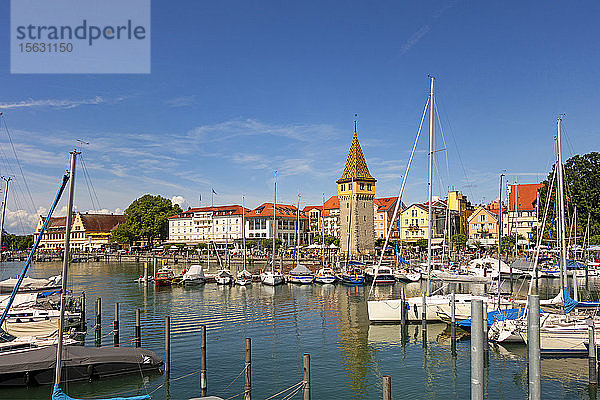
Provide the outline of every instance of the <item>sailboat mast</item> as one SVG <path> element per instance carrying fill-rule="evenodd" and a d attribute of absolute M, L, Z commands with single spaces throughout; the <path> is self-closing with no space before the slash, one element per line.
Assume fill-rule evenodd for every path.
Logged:
<path fill-rule="evenodd" d="M 76 156 L 81 153 L 74 151 L 70 152 L 70 177 L 67 207 L 67 211 L 65 229 L 64 252 L 63 257 L 62 280 L 61 285 L 60 308 L 60 314 L 58 331 L 55 376 L 55 385 L 59 385 L 61 379 L 62 361 L 63 338 L 64 324 L 65 309 L 67 285 L 67 277 L 69 261 L 70 239 L 72 220 L 73 199 L 74 193 L 75 176 Z"/>
<path fill-rule="evenodd" d="M 515 182 L 515 195 L 514 208 L 513 223 L 515 231 L 515 248 L 514 255 L 515 259 L 517 258 L 518 250 L 518 229 L 517 231 L 518 224 L 517 220 L 518 214 L 518 187 L 516 179 Z"/>
<path fill-rule="evenodd" d="M 276 257 L 275 252 L 276 247 L 275 243 L 277 235 L 276 236 L 277 230 L 276 215 L 277 187 L 277 171 L 275 171 L 274 174 L 274 190 L 273 219 L 273 236 L 272 241 L 273 239 L 272 248 L 272 265 L 271 272 L 274 272 L 274 266 L 276 261 Z"/>
<path fill-rule="evenodd" d="M 503 186 L 502 181 L 505 174 L 500 174 L 499 197 L 499 202 L 498 237 L 498 275 L 497 280 L 498 278 L 497 289 L 497 305 L 499 309 L 500 303 L 501 291 L 500 287 L 501 279 L 501 243 L 503 226 L 502 225 L 502 190 Z"/>
<path fill-rule="evenodd" d="M 351 232 L 352 214 L 353 206 L 353 200 L 354 182 L 352 177 L 351 182 L 351 188 L 350 205 L 349 214 L 348 233 L 347 254 L 346 265 L 346 269 L 347 269 L 349 265 L 349 261 L 351 257 L 351 241 L 352 237 Z"/>
<path fill-rule="evenodd" d="M 433 137 L 434 115 L 434 77 L 430 76 L 430 98 L 429 133 L 429 155 L 428 188 L 428 234 L 427 267 L 427 296 L 430 296 L 431 292 L 431 278 L 430 280 L 432 263 L 431 256 L 432 258 L 432 234 L 433 230 L 432 207 L 432 190 L 433 168 Z"/>
<path fill-rule="evenodd" d="M 6 178 L 2 177 L 3 181 L 4 179 L 6 183 L 5 189 L 4 198 L 2 205 L 2 211 L 0 225 L 0 261 L 2 261 L 2 253 L 1 246 L 4 227 L 5 215 L 6 206 L 7 202 L 7 198 L 9 187 L 9 183 L 11 179 L 10 177 Z"/>
<path fill-rule="evenodd" d="M 243 269 L 245 272 L 246 268 L 246 248 L 245 227 L 245 199 L 243 195 L 242 197 L 242 237 L 243 257 Z"/>
<path fill-rule="evenodd" d="M 562 152 L 561 143 L 561 128 L 562 120 L 559 116 L 557 119 L 557 162 L 558 172 L 557 176 L 558 180 L 558 185 L 559 209 L 560 253 L 561 259 L 561 266 L 563 274 L 563 280 L 564 286 L 566 289 L 568 283 L 567 276 L 567 271 L 565 231 L 565 212 L 563 178 Z"/>
<path fill-rule="evenodd" d="M 325 206 L 324 192 L 323 191 L 322 203 L 321 224 L 321 265 L 324 266 L 324 214 L 325 210 L 324 206 Z"/>
<path fill-rule="evenodd" d="M 300 199 L 301 195 L 299 194 L 298 193 L 297 212 L 296 226 L 295 251 L 295 264 L 298 265 L 299 261 L 299 251 L 298 247 L 300 243 L 299 232 L 299 228 L 300 216 L 299 211 L 300 203 Z"/>
<path fill-rule="evenodd" d="M 446 219 L 447 225 L 448 255 L 447 254 L 448 265 L 450 265 L 451 243 L 451 215 L 449 206 L 450 198 L 450 187 L 448 187 L 448 192 L 446 206 Z"/>

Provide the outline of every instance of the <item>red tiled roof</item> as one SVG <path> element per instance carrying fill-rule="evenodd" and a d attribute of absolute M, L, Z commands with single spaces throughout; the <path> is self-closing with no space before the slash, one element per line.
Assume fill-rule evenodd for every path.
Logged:
<path fill-rule="evenodd" d="M 339 209 L 340 207 L 339 199 L 338 196 L 331 196 L 325 203 L 325 208 L 326 210 L 335 209 Z"/>
<path fill-rule="evenodd" d="M 224 206 L 215 206 L 209 207 L 191 208 L 179 214 L 169 217 L 170 219 L 176 218 L 180 218 L 191 217 L 194 213 L 201 212 L 213 212 L 216 216 L 231 215 L 242 215 L 242 206 L 238 205 L 228 205 Z M 244 207 L 246 216 L 251 210 Z"/>
<path fill-rule="evenodd" d="M 508 185 L 509 190 L 508 203 L 508 207 L 509 211 L 514 211 L 515 207 L 515 192 L 517 196 L 517 211 L 531 211 L 535 210 L 535 203 L 537 200 L 537 192 L 545 185 L 542 183 L 536 183 L 534 184 L 524 184 Z"/>
<path fill-rule="evenodd" d="M 394 207 L 396 202 L 398 199 L 397 195 L 396 197 L 378 198 L 374 198 L 374 202 L 378 207 L 377 211 L 380 212 L 386 211 L 390 210 L 390 208 Z"/>
<path fill-rule="evenodd" d="M 317 206 L 305 206 L 302 212 L 307 213 L 308 213 L 312 210 L 316 209 L 322 212 L 323 206 L 319 205 Z"/>
<path fill-rule="evenodd" d="M 267 217 L 273 217 L 273 203 L 264 203 L 247 214 L 246 213 L 246 218 Z M 276 218 L 296 218 L 297 208 L 293 205 L 277 204 L 276 209 Z M 300 219 L 307 219 L 307 217 L 304 212 L 305 211 L 300 211 Z"/>

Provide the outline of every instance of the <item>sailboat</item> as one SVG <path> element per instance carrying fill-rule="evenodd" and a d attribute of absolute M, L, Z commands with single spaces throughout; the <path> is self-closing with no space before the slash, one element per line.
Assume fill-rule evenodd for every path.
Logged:
<path fill-rule="evenodd" d="M 434 150 L 433 146 L 434 106 L 434 77 L 430 77 L 430 94 L 422 116 L 418 132 L 415 139 L 408 163 L 406 172 L 403 176 L 400 191 L 398 198 L 401 199 L 420 133 L 426 113 L 429 106 L 429 134 L 428 199 L 428 223 L 427 279 L 427 287 L 425 296 L 407 298 L 404 304 L 401 299 L 379 300 L 367 300 L 368 317 L 370 322 L 401 322 L 402 307 L 408 311 L 406 317 L 408 321 L 421 321 L 423 308 L 425 307 L 427 321 L 443 321 L 444 315 L 438 312 L 438 306 L 451 304 L 451 295 L 432 295 L 431 290 L 432 262 L 432 211 L 433 197 L 432 193 L 433 175 L 433 162 Z M 472 299 L 482 299 L 487 304 L 487 308 L 492 310 L 499 307 L 499 302 L 489 296 L 477 296 L 470 294 L 459 294 L 455 296 L 457 312 L 466 317 L 470 316 L 470 304 Z M 392 219 L 386 236 L 377 267 L 377 269 L 381 268 L 384 253 L 389 241 L 394 223 Z M 401 201 L 397 201 L 393 216 L 397 219 Z M 374 289 L 372 284 L 369 297 Z M 508 300 L 503 303 L 509 305 Z"/>
<path fill-rule="evenodd" d="M 276 255 L 277 222 L 276 216 L 277 210 L 276 211 L 277 195 L 277 171 L 274 171 L 274 192 L 273 215 L 272 240 L 272 261 L 270 270 L 265 270 L 261 273 L 260 278 L 262 283 L 269 286 L 274 286 L 282 284 L 285 282 L 284 278 L 280 271 L 275 269 Z"/>
<path fill-rule="evenodd" d="M 245 286 L 251 284 L 252 280 L 252 275 L 246 268 L 246 251 L 245 228 L 245 199 L 242 195 L 242 240 L 243 262 L 243 269 L 237 275 L 235 280 L 235 284 L 241 286 Z"/>
<path fill-rule="evenodd" d="M 295 237 L 294 260 L 294 266 L 290 272 L 288 280 L 290 283 L 303 284 L 313 284 L 315 277 L 311 270 L 304 266 L 299 263 L 299 236 L 300 214 L 300 194 L 298 194 L 297 214 L 296 223 Z"/>
<path fill-rule="evenodd" d="M 321 267 L 318 271 L 315 277 L 315 282 L 322 284 L 332 284 L 336 282 L 337 278 L 333 269 L 330 267 L 325 266 L 324 257 L 325 240 L 324 237 L 324 227 L 325 219 L 324 221 L 325 211 L 325 198 L 323 192 L 323 197 L 321 217 L 321 248 L 320 261 Z"/>

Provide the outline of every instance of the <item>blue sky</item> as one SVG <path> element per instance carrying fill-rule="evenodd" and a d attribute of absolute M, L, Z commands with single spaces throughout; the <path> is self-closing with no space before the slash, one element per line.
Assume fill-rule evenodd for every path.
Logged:
<path fill-rule="evenodd" d="M 8 231 L 17 232 L 28 229 L 35 216 L 48 207 L 67 162 L 67 152 L 81 139 L 91 143 L 84 147 L 84 160 L 99 201 L 92 200 L 83 177 L 80 173 L 75 206 L 80 210 L 102 209 L 119 212 L 144 193 L 160 194 L 195 207 L 201 194 L 203 206 L 210 203 L 211 187 L 218 193 L 214 204 L 240 203 L 243 193 L 250 208 L 272 199 L 273 170 L 279 170 L 279 200 L 292 203 L 300 190 L 303 204 L 319 204 L 322 192 L 335 194 L 352 136 L 354 113 L 358 113 L 359 136 L 371 173 L 377 180 L 377 196 L 396 196 L 426 100 L 429 74 L 436 76 L 436 96 L 444 134 L 436 132 L 437 156 L 436 194 L 443 195 L 449 185 L 464 192 L 475 203 L 497 199 L 498 174 L 505 169 L 509 182 L 531 183 L 544 178 L 551 167 L 557 114 L 566 113 L 566 156 L 599 150 L 600 48 L 597 2 L 508 2 L 440 1 L 396 2 L 164 1 L 152 0 L 152 72 L 148 75 L 10 75 L 8 47 L 9 29 L 1 30 L 6 45 L 0 47 L 0 109 L 4 114 L 31 193 L 30 199 L 19 172 L 15 178 L 16 199 L 9 201 Z M 407 203 L 426 200 L 427 134 L 423 132 L 404 195 Z M 8 27 L 9 4 L 3 1 L 0 11 L 1 24 Z M 0 147 L 9 155 L 13 153 L 5 132 L 0 132 Z"/>

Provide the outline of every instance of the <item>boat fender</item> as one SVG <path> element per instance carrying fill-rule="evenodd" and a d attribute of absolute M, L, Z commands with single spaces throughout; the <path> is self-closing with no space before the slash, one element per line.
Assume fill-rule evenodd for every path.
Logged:
<path fill-rule="evenodd" d="M 87 373 L 89 381 L 92 381 L 94 369 L 92 364 L 89 364 L 87 367 Z"/>

